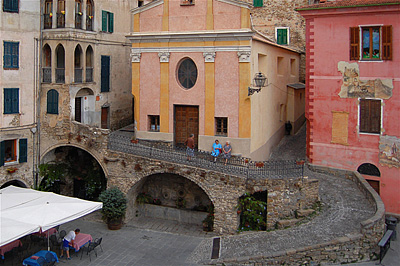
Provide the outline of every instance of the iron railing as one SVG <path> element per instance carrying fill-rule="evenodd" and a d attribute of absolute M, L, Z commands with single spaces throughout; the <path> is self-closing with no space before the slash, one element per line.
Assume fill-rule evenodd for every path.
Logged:
<path fill-rule="evenodd" d="M 86 77 L 85 81 L 88 82 L 93 82 L 93 67 L 86 67 Z"/>
<path fill-rule="evenodd" d="M 82 29 L 82 14 L 76 13 L 75 16 L 75 28 L 78 29 Z"/>
<path fill-rule="evenodd" d="M 64 14 L 62 13 L 57 13 L 57 28 L 64 28 L 65 26 L 65 12 Z"/>
<path fill-rule="evenodd" d="M 86 30 L 91 31 L 93 31 L 93 16 L 88 16 L 87 14 L 86 19 Z"/>
<path fill-rule="evenodd" d="M 175 163 L 182 164 L 229 174 L 251 178 L 292 178 L 303 177 L 304 165 L 304 161 L 298 161 L 294 160 L 290 161 L 271 161 L 255 162 L 248 158 L 238 157 L 232 156 L 225 166 L 223 158 L 218 158 L 217 162 L 214 162 L 211 152 L 196 150 L 195 155 L 190 161 L 187 160 L 186 149 L 174 147 L 170 145 L 150 144 L 145 142 L 135 143 L 131 143 L 131 137 L 127 134 L 121 134 L 117 131 L 110 134 L 109 138 L 108 147 L 111 150 L 127 153 L 152 159 L 156 159 Z"/>
<path fill-rule="evenodd" d="M 52 78 L 51 67 L 44 67 L 42 68 L 43 72 L 43 83 L 50 83 L 52 82 Z"/>
<path fill-rule="evenodd" d="M 51 14 L 44 14 L 44 29 L 51 29 L 52 27 L 52 16 L 49 15 Z"/>
<path fill-rule="evenodd" d="M 56 83 L 65 83 L 65 69 L 63 68 L 56 68 Z"/>
<path fill-rule="evenodd" d="M 74 82 L 77 83 L 82 83 L 83 69 L 81 68 L 75 68 L 74 71 Z"/>

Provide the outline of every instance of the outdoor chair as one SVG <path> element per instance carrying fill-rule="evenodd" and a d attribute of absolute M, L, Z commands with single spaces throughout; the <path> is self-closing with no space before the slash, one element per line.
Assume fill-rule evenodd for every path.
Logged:
<path fill-rule="evenodd" d="M 45 257 L 46 263 L 47 261 L 47 266 L 51 266 L 55 264 L 56 260 L 52 254 L 50 253 L 46 253 Z"/>
<path fill-rule="evenodd" d="M 80 247 L 82 248 L 80 249 L 82 253 L 81 254 L 81 260 L 83 255 L 83 254 L 86 250 L 87 255 L 89 255 L 90 261 L 91 263 L 91 257 L 90 252 L 93 251 L 95 252 L 96 258 L 97 256 L 97 252 L 95 251 L 95 247 L 96 247 L 94 242 L 89 242 L 87 246 Z"/>
<path fill-rule="evenodd" d="M 65 230 L 61 230 L 59 234 L 59 238 L 62 242 L 63 240 L 63 239 L 66 235 L 66 231 Z"/>
<path fill-rule="evenodd" d="M 52 248 L 56 247 L 57 249 L 57 246 L 59 250 L 60 249 L 62 248 L 62 241 L 57 239 L 58 238 L 54 235 L 51 235 L 49 238 Z"/>
<path fill-rule="evenodd" d="M 100 247 L 103 253 L 102 245 L 101 247 L 102 237 L 100 238 L 96 238 L 94 242 L 95 248 L 98 246 L 100 246 Z"/>
<path fill-rule="evenodd" d="M 43 257 L 40 257 L 36 260 L 37 262 L 40 266 L 47 266 L 47 262 L 46 261 Z"/>

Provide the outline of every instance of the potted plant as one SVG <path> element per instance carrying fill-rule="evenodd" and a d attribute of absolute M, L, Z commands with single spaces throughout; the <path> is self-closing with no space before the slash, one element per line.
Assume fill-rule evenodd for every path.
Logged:
<path fill-rule="evenodd" d="M 17 171 L 17 168 L 15 167 L 10 167 L 5 170 L 9 173 L 13 173 Z"/>
<path fill-rule="evenodd" d="M 117 230 L 121 228 L 123 219 L 125 216 L 127 205 L 127 201 L 126 197 L 123 192 L 120 191 L 118 187 L 114 187 L 104 191 L 100 194 L 99 199 L 103 204 L 102 210 L 103 220 L 107 223 L 109 230 Z"/>

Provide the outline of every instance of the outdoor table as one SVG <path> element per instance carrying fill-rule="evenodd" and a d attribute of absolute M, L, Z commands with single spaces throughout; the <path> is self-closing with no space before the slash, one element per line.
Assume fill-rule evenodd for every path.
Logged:
<path fill-rule="evenodd" d="M 50 233 L 48 234 L 49 236 L 54 234 L 58 231 L 57 230 L 56 228 L 51 228 L 46 231 L 42 232 L 42 231 L 35 233 L 32 234 L 35 235 L 43 237 L 47 237 L 47 233 Z"/>
<path fill-rule="evenodd" d="M 76 252 L 78 252 L 80 248 L 89 242 L 93 241 L 92 236 L 89 234 L 79 233 L 75 238 L 73 248 L 74 248 Z"/>
<path fill-rule="evenodd" d="M 49 253 L 53 255 L 53 256 L 56 260 L 56 262 L 59 262 L 58 258 L 55 252 L 44 250 L 42 250 L 34 254 L 28 258 L 24 259 L 23 261 L 23 265 L 28 266 L 41 266 L 37 261 L 36 259 L 32 259 L 33 256 L 39 257 L 43 257 L 45 259 L 46 254 Z"/>
<path fill-rule="evenodd" d="M 10 251 L 14 248 L 21 246 L 22 246 L 22 242 L 20 240 L 16 240 L 0 247 L 0 254 L 3 260 L 4 258 L 4 254 L 9 251 Z"/>

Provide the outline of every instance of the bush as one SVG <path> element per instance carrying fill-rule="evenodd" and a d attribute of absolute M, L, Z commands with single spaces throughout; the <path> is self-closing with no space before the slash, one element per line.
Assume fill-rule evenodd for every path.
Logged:
<path fill-rule="evenodd" d="M 127 205 L 127 201 L 126 197 L 117 187 L 113 187 L 104 191 L 100 194 L 99 199 L 103 203 L 102 212 L 103 216 L 103 220 L 107 222 L 107 223 L 114 222 L 122 220 L 125 216 Z"/>

